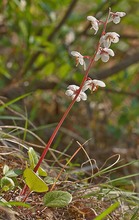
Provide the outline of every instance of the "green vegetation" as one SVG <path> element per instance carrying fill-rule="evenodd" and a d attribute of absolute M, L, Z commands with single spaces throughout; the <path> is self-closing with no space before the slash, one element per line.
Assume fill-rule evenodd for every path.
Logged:
<path fill-rule="evenodd" d="M 0 219 L 27 219 L 44 219 L 79 220 L 106 219 L 135 220 L 139 219 L 139 159 L 138 155 L 139 149 L 139 125 L 139 92 L 138 74 L 139 62 L 139 16 L 138 0 L 114 0 L 110 1 L 96 0 L 57 0 L 36 0 L 32 1 L 22 0 L 3 1 L 0 4 L 0 79 L 0 190 Z M 94 16 L 99 20 L 105 20 L 110 7 L 113 12 L 126 12 L 126 16 L 122 17 L 120 24 L 108 23 L 106 32 L 117 32 L 120 36 L 120 42 L 110 45 L 115 54 L 106 64 L 100 60 L 94 63 L 89 72 L 89 78 L 103 80 L 107 88 L 100 88 L 97 92 L 87 93 L 87 101 L 75 103 L 55 138 L 45 158 L 37 170 L 33 171 L 36 167 L 43 151 L 51 137 L 54 130 L 68 107 L 71 100 L 65 94 L 68 85 L 80 85 L 85 73 L 81 65 L 76 66 L 76 62 L 70 51 L 78 51 L 85 56 L 92 57 L 97 49 L 97 45 L 101 36 L 102 29 L 101 24 L 96 36 L 86 16 Z M 89 65 L 90 59 L 86 58 L 85 63 Z"/>

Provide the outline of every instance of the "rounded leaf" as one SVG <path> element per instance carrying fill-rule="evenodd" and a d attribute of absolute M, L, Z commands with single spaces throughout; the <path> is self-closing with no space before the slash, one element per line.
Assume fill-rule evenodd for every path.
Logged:
<path fill-rule="evenodd" d="M 31 146 L 28 151 L 29 160 L 32 171 L 38 162 L 38 158 L 37 154 L 33 148 Z M 47 176 L 47 174 L 45 170 L 43 168 L 39 167 L 38 172 L 39 175 L 42 176 Z"/>
<path fill-rule="evenodd" d="M 5 176 L 12 178 L 10 177 L 16 177 L 22 174 L 24 172 L 20 169 L 15 169 L 11 170 L 8 170 L 10 171 L 6 172 Z"/>
<path fill-rule="evenodd" d="M 44 203 L 47 207 L 63 207 L 68 205 L 72 200 L 72 195 L 69 193 L 65 191 L 52 191 L 47 193 L 46 193 L 43 199 Z"/>
<path fill-rule="evenodd" d="M 7 177 L 2 177 L 1 180 L 1 187 L 3 191 L 7 191 L 14 188 L 15 184 L 13 180 L 11 178 Z"/>
<path fill-rule="evenodd" d="M 25 179 L 26 184 L 27 184 L 31 191 L 39 192 L 43 192 L 48 191 L 48 187 L 46 183 L 31 169 L 30 168 L 26 168 L 24 171 L 23 175 Z"/>

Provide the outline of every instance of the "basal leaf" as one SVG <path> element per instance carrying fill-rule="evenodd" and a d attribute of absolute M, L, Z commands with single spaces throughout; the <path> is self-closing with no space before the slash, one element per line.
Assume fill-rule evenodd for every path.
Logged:
<path fill-rule="evenodd" d="M 1 187 L 3 191 L 7 191 L 14 188 L 15 185 L 13 180 L 11 178 L 7 177 L 2 177 L 0 183 L 1 183 Z"/>
<path fill-rule="evenodd" d="M 39 192 L 43 192 L 48 191 L 48 187 L 46 183 L 31 169 L 30 168 L 26 168 L 24 171 L 23 175 L 25 179 L 26 184 L 27 184 L 31 191 Z"/>
<path fill-rule="evenodd" d="M 45 170 L 43 168 L 39 167 L 38 172 L 39 175 L 45 177 L 47 176 L 47 174 Z"/>
<path fill-rule="evenodd" d="M 38 157 L 36 153 L 32 147 L 30 147 L 28 151 L 29 160 L 31 168 L 34 169 L 34 168 L 38 161 Z"/>
<path fill-rule="evenodd" d="M 16 177 L 22 174 L 24 172 L 20 169 L 15 169 L 11 170 L 8 170 L 10 171 L 6 172 L 5 176 L 10 177 Z"/>
<path fill-rule="evenodd" d="M 28 151 L 29 158 L 30 164 L 30 165 L 32 169 L 32 171 L 38 162 L 38 158 L 37 154 L 31 146 Z M 39 166 L 38 173 L 41 177 L 42 176 L 46 177 L 47 175 L 46 171 L 42 168 L 40 167 Z"/>
<path fill-rule="evenodd" d="M 65 191 L 52 191 L 47 193 L 46 193 L 43 199 L 44 203 L 47 207 L 63 207 L 68 205 L 72 200 L 72 195 L 69 193 Z"/>

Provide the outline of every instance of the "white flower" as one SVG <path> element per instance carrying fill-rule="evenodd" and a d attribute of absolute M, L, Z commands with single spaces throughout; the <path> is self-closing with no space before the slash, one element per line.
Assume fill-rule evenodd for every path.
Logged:
<path fill-rule="evenodd" d="M 114 54 L 113 50 L 108 48 L 104 48 L 100 47 L 95 57 L 95 61 L 99 60 L 101 57 L 101 59 L 103 62 L 107 62 L 109 60 L 109 56 L 114 56 Z"/>
<path fill-rule="evenodd" d="M 87 16 L 87 20 L 91 21 L 91 22 L 92 27 L 90 28 L 95 30 L 95 34 L 96 34 L 99 28 L 99 22 L 95 17 L 91 16 Z"/>
<path fill-rule="evenodd" d="M 71 97 L 72 99 L 73 100 L 77 94 L 80 87 L 75 85 L 70 85 L 67 87 L 67 91 L 65 93 L 66 95 Z M 77 103 L 78 102 L 82 100 L 85 100 L 83 101 L 87 100 L 87 96 L 85 92 L 81 90 L 77 98 L 76 99 Z"/>
<path fill-rule="evenodd" d="M 107 33 L 100 38 L 100 43 L 103 44 L 104 47 L 109 48 L 111 44 L 111 41 L 113 43 L 117 43 L 119 40 L 120 35 L 115 32 L 109 32 Z"/>
<path fill-rule="evenodd" d="M 86 70 L 86 65 L 84 59 L 84 58 L 80 53 L 76 51 L 72 51 L 71 54 L 76 57 L 76 67 L 79 63 L 81 63 L 79 64 L 84 66 L 84 70 Z"/>
<path fill-rule="evenodd" d="M 88 89 L 93 90 L 91 91 L 96 91 L 100 85 L 100 87 L 105 87 L 106 85 L 103 81 L 94 79 L 95 80 L 90 79 L 86 81 L 84 85 L 82 90 L 85 91 Z"/>
<path fill-rule="evenodd" d="M 110 15 L 109 23 L 111 21 L 112 21 L 116 24 L 118 24 L 120 21 L 122 16 L 123 17 L 127 14 L 124 12 L 114 12 L 116 13 L 111 12 Z"/>

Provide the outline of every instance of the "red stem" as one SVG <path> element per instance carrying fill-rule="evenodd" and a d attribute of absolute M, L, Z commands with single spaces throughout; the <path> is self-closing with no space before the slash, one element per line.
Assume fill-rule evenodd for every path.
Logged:
<path fill-rule="evenodd" d="M 84 77 L 82 81 L 79 89 L 76 95 L 65 112 L 55 129 L 53 133 L 45 147 L 44 151 L 43 151 L 41 156 L 37 164 L 34 169 L 34 172 L 37 172 L 38 168 L 39 168 L 41 163 L 46 155 L 46 154 L 52 143 L 61 126 L 66 118 L 71 109 L 75 102 L 82 89 L 84 84 L 88 77 L 89 72 L 93 63 L 94 63 L 95 59 L 95 57 L 99 49 L 100 45 L 100 43 L 98 43 L 96 50 L 96 52 L 95 52 L 93 57 L 90 60 L 89 66 L 88 67 L 85 73 Z M 105 34 L 106 27 L 108 22 L 108 20 L 110 13 L 110 8 L 109 11 L 108 15 L 104 24 L 103 30 L 101 36 Z M 20 195 L 25 195 L 26 191 L 27 191 L 28 187 L 26 184 L 22 190 Z M 26 197 L 27 198 L 28 194 Z"/>

